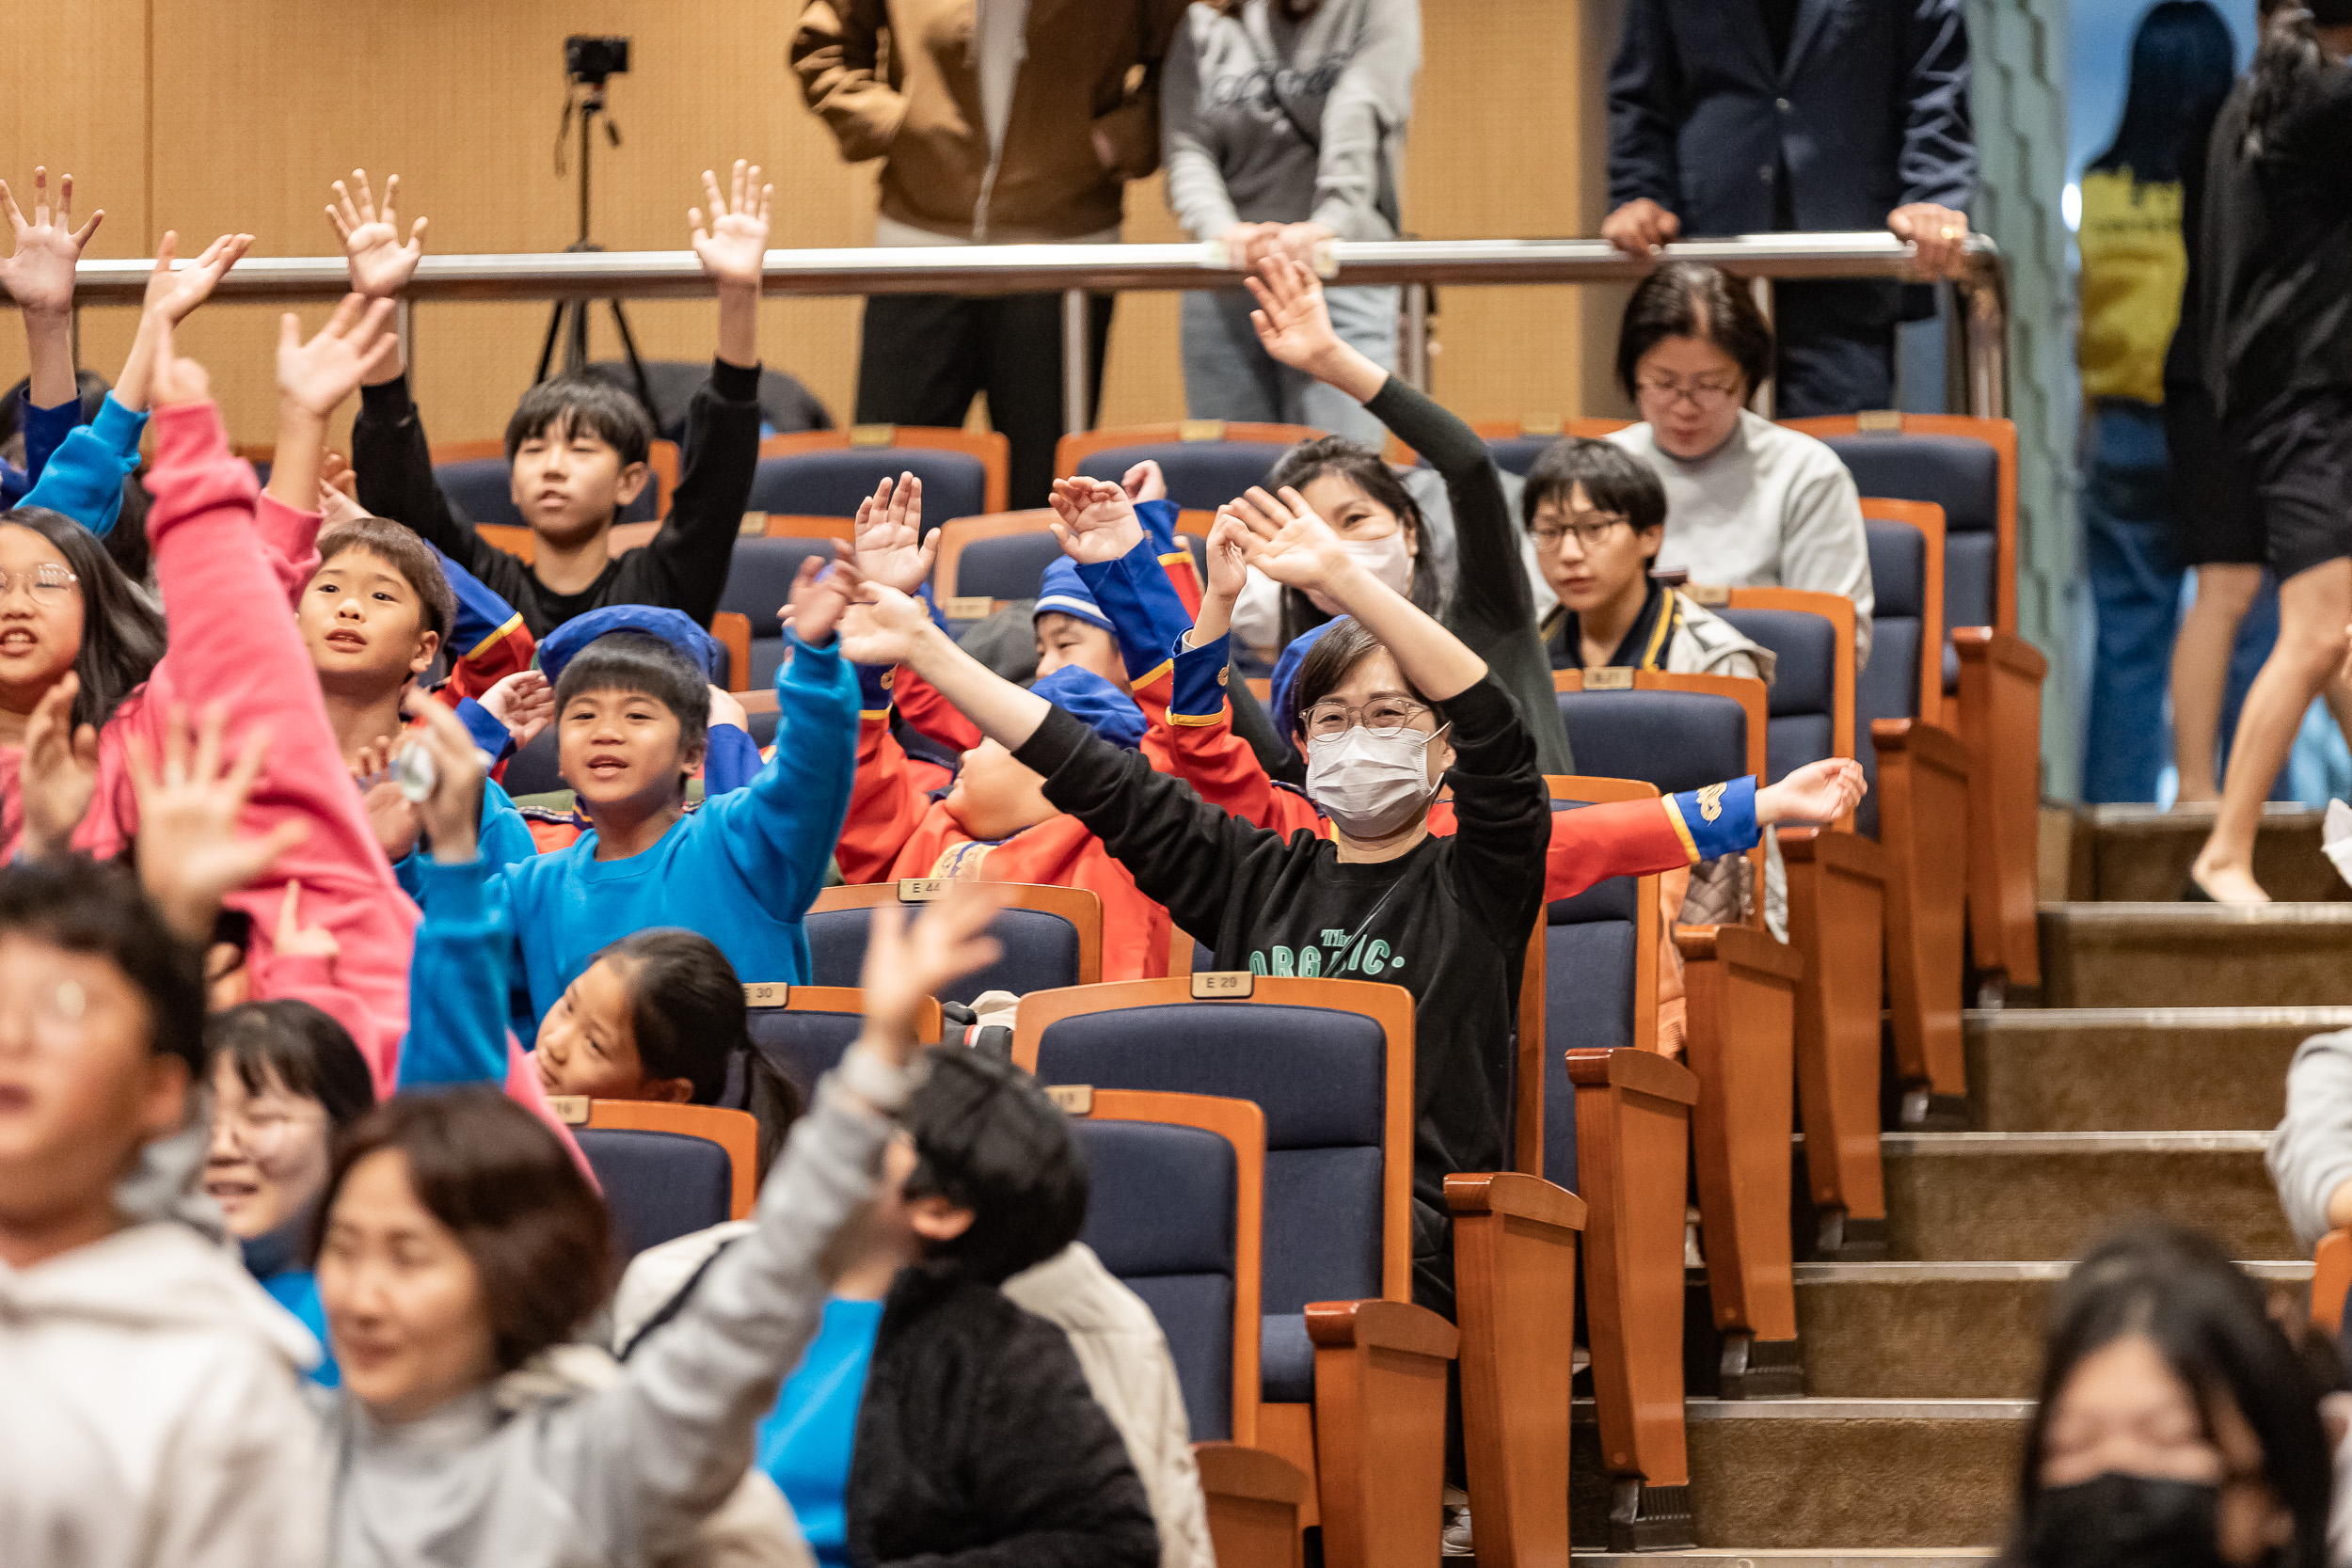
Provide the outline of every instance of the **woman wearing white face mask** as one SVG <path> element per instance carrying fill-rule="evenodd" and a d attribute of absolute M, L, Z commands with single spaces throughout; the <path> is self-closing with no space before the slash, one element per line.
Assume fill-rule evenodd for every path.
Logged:
<path fill-rule="evenodd" d="M 1267 355 L 1353 397 L 1432 466 L 1446 484 L 1455 555 L 1451 573 L 1438 567 L 1427 521 L 1406 487 L 1376 451 L 1336 436 L 1303 443 L 1285 453 L 1267 479 L 1269 489 L 1295 488 L 1337 534 L 1347 554 L 1373 578 L 1438 621 L 1492 670 L 1499 684 L 1518 699 L 1544 772 L 1574 773 L 1573 758 L 1552 698 L 1550 673 L 1514 520 L 1487 447 L 1467 424 L 1347 343 L 1335 333 L 1320 284 L 1311 271 L 1287 257 L 1274 255 L 1247 284 L 1260 306 L 1251 318 Z M 1343 612 L 1327 591 L 1284 584 L 1269 594 L 1270 575 L 1254 573 L 1233 613 L 1237 637 L 1246 643 L 1272 641 L 1280 653 L 1275 687 L 1305 654 L 1298 641 Z"/>
<path fill-rule="evenodd" d="M 1835 818 L 1860 797 L 1860 769 L 1844 760 L 1815 766 L 1760 792 L 1746 778 L 1680 797 L 1590 807 L 1572 814 L 1578 843 L 1561 845 L 1532 740 L 1516 706 L 1477 654 L 1366 566 L 1295 489 L 1276 498 L 1257 489 L 1230 507 L 1250 563 L 1288 587 L 1318 594 L 1343 612 L 1300 665 L 1288 721 L 1308 765 L 1308 790 L 1334 824 L 1333 838 L 1263 831 L 1203 800 L 1188 786 L 986 669 L 936 628 L 919 603 L 873 586 L 842 624 L 846 657 L 860 663 L 907 664 L 1043 780 L 1045 798 L 1084 823 L 1181 927 L 1212 945 L 1216 968 L 1376 980 L 1406 987 L 1416 1000 L 1415 1300 L 1451 1316 L 1454 1299 L 1442 1180 L 1450 1172 L 1503 1168 L 1509 1041 L 1526 942 L 1548 890 L 1564 896 L 1608 876 L 1659 871 L 1755 844 L 1760 821 Z M 1451 784 L 1454 832 L 1432 836 L 1428 815 L 1441 784 Z M 1561 866 L 1580 868 L 1564 888 Z"/>

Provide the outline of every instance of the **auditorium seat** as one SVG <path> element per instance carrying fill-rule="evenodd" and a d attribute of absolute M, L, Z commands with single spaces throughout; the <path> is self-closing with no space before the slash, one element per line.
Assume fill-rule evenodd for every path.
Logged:
<path fill-rule="evenodd" d="M 1782 828 L 1778 835 L 1787 885 L 1788 942 L 1804 962 L 1796 991 L 1796 1063 L 1817 1259 L 1869 1261 L 1885 1256 L 1885 1209 L 1879 1137 L 1886 860 L 1879 845 L 1853 832 L 1851 814 L 1836 825 Z M 1855 755 L 1854 606 L 1842 595 L 1775 588 L 1743 588 L 1708 593 L 1716 614 L 1776 656 L 1770 691 L 1767 751 L 1770 781 L 1819 761 Z"/>
<path fill-rule="evenodd" d="M 967 1003 L 988 990 L 1007 990 L 1015 994 L 1099 982 L 1101 972 L 1101 907 L 1093 892 L 1065 887 L 1006 883 L 994 884 L 1010 899 L 988 928 L 1004 949 L 1000 958 L 950 986 L 939 1000 Z M 821 891 L 813 904 L 805 923 L 810 943 L 812 983 L 822 986 L 856 986 L 862 977 L 870 909 L 885 902 L 922 903 L 939 895 L 948 884 L 943 879 L 907 879 L 870 884 L 834 886 Z"/>
<path fill-rule="evenodd" d="M 512 499 L 511 467 L 501 440 L 433 443 L 431 451 L 435 480 L 458 518 L 479 525 L 527 527 Z M 666 516 L 667 503 L 678 481 L 680 454 L 675 442 L 655 441 L 648 453 L 649 482 L 632 502 L 621 509 L 616 520 L 622 523 L 654 522 Z"/>
<path fill-rule="evenodd" d="M 863 1029 L 863 992 L 855 987 L 751 981 L 744 983 L 748 1030 L 753 1044 L 770 1065 L 795 1085 L 804 1104 L 813 1102 L 818 1082 L 836 1065 Z M 943 1017 L 938 1000 L 926 997 L 918 1007 L 914 1023 L 915 1038 L 930 1045 L 942 1039 Z"/>
<path fill-rule="evenodd" d="M 813 556 L 822 562 L 834 559 L 833 542 L 829 539 L 805 536 L 742 536 L 734 541 L 728 576 L 720 598 L 719 610 L 743 615 L 750 630 L 748 669 L 739 689 L 762 691 L 772 687 L 787 645 L 778 612 L 787 602 L 802 562 Z"/>
<path fill-rule="evenodd" d="M 926 531 L 949 517 L 1004 511 L 1008 506 L 1009 442 L 1001 433 L 884 424 L 779 435 L 762 441 L 749 511 L 853 518 L 860 503 L 882 483 L 908 471 L 922 482 Z"/>
<path fill-rule="evenodd" d="M 1472 429 L 1486 443 L 1498 467 L 1523 477 L 1541 453 L 1565 436 L 1597 439 L 1626 426 L 1629 421 L 1613 419 L 1597 418 L 1544 420 L 1472 420 Z"/>
<path fill-rule="evenodd" d="M 1762 931 L 1763 858 L 1760 847 L 1748 854 L 1756 895 L 1749 927 L 1680 927 L 1677 934 L 1688 994 L 1685 1056 L 1702 1089 L 1692 1117 L 1692 1148 L 1715 1327 L 1723 1335 L 1722 1386 L 1726 1398 L 1803 1392 L 1789 1234 L 1789 1130 L 1794 1118 L 1794 990 L 1801 963 Z M 1561 714 L 1580 766 L 1597 775 L 1639 779 L 1667 794 L 1765 771 L 1766 691 L 1753 679 L 1613 669 L 1554 672 Z"/>
<path fill-rule="evenodd" d="M 1254 1103 L 1235 1099 L 1089 1087 L 1058 1092 L 1087 1168 L 1089 1191 L 1084 1240 L 1109 1271 L 1147 1304 L 1166 1337 L 1185 1406 L 1216 1560 L 1224 1568 L 1292 1568 L 1300 1554 L 1299 1511 L 1310 1488 L 1306 1472 L 1258 1445 L 1260 1306 L 1265 1150 L 1264 1117 Z"/>
<path fill-rule="evenodd" d="M 1213 511 L 1260 483 L 1288 449 L 1327 434 L 1311 427 L 1268 423 L 1190 420 L 1182 422 L 1090 431 L 1063 436 L 1057 448 L 1056 474 L 1064 477 L 1084 475 L 1119 483 L 1132 467 L 1146 460 L 1158 461 L 1168 483 L 1168 497 L 1182 509 Z"/>
<path fill-rule="evenodd" d="M 1042 508 L 984 516 L 957 516 L 943 526 L 932 578 L 935 594 L 944 607 L 950 601 L 1030 599 L 1036 597 L 1044 569 L 1063 553 L 1048 523 L 1055 514 Z M 954 618 L 979 619 L 987 612 L 967 605 L 969 612 Z"/>
<path fill-rule="evenodd" d="M 1959 736 L 1945 726 L 1942 673 L 1928 651 L 1943 644 L 1944 514 L 1939 505 L 1865 496 L 1862 499 L 1877 602 L 1873 657 L 1856 680 L 1857 744 L 1871 787 L 1857 819 L 1886 851 L 1886 982 L 1898 1086 L 1898 1125 L 1907 1130 L 1965 1127 L 1965 1067 L 1961 1027 L 1970 836 L 1974 831 L 1968 783 L 1973 764 Z"/>
<path fill-rule="evenodd" d="M 1938 649 L 1946 702 L 1937 721 L 1961 739 L 1968 757 L 1968 924 L 1973 959 L 1994 1006 L 2005 985 L 2040 986 L 2036 879 L 2040 789 L 2041 688 L 2048 667 L 2043 655 L 2018 636 L 2017 441 L 2012 421 L 1963 416 L 1873 414 L 1788 420 L 1788 426 L 1827 441 L 1851 469 L 1863 495 L 1938 503 L 1946 515 L 1943 611 L 1949 642 Z"/>
<path fill-rule="evenodd" d="M 1266 1148 L 1258 1442 L 1318 1479 L 1313 1518 L 1323 1528 L 1327 1561 L 1422 1566 L 1436 1556 L 1443 1478 L 1446 1370 L 1459 1340 L 1454 1325 L 1411 1303 L 1413 1102 L 1412 998 L 1401 988 L 1361 981 L 1197 974 L 1031 993 L 1016 1022 L 1014 1059 L 1045 1084 L 1222 1096 L 1253 1101 L 1264 1113 Z"/>
<path fill-rule="evenodd" d="M 555 1097 L 551 1104 L 571 1128 L 612 1212 L 621 1263 L 644 1249 L 724 1221 L 749 1217 L 755 1196 L 757 1123 L 751 1114 L 719 1107 L 635 1101 Z"/>

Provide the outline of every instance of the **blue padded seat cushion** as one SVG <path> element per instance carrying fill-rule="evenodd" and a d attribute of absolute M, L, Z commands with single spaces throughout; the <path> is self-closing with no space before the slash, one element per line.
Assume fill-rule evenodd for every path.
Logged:
<path fill-rule="evenodd" d="M 1303 1313 L 1267 1314 L 1262 1321 L 1261 1354 L 1261 1398 L 1267 1402 L 1310 1403 L 1313 1396 L 1313 1347 L 1305 1328 Z"/>
<path fill-rule="evenodd" d="M 1063 554 L 1053 532 L 1041 529 L 1034 531 L 1001 535 L 971 542 L 959 555 L 955 577 L 955 590 L 958 596 L 983 596 L 1005 600 L 1037 598 L 1045 568 Z"/>
<path fill-rule="evenodd" d="M 1096 451 L 1077 465 L 1079 474 L 1118 482 L 1134 465 L 1148 460 L 1159 462 L 1167 479 L 1169 498 L 1183 510 L 1215 510 L 1263 482 L 1288 448 L 1271 443 L 1221 441 L 1148 443 Z"/>
<path fill-rule="evenodd" d="M 556 725 L 550 724 L 510 759 L 501 783 L 510 797 L 531 796 L 563 790 L 566 787 L 559 773 L 559 737 Z"/>
<path fill-rule="evenodd" d="M 1078 984 L 1079 933 L 1068 920 L 1041 911 L 1012 909 L 998 913 L 989 930 L 1004 949 L 999 958 L 940 991 L 940 1001 L 969 1002 L 988 990 L 1005 990 L 1018 994 Z M 853 987 L 861 983 L 869 913 L 864 910 L 812 911 L 803 921 L 811 947 L 811 984 Z"/>
<path fill-rule="evenodd" d="M 574 1134 L 606 1196 L 624 1259 L 644 1249 L 729 1219 L 732 1195 L 732 1167 L 723 1148 L 710 1140 L 672 1132 L 641 1130 L 580 1128 Z"/>
<path fill-rule="evenodd" d="M 1580 768 L 1592 775 L 1643 780 L 1668 793 L 1685 792 L 1746 773 L 1746 713 L 1736 701 L 1705 693 L 1630 690 L 1559 694 L 1560 710 Z"/>
<path fill-rule="evenodd" d="M 922 482 L 926 531 L 950 519 L 986 513 L 986 465 L 967 453 L 929 449 L 894 447 L 833 450 L 766 458 L 757 462 L 747 510 L 816 516 L 854 517 L 860 501 L 871 496 L 882 480 L 911 472 Z"/>
<path fill-rule="evenodd" d="M 828 562 L 834 558 L 833 541 L 824 538 L 740 536 L 733 546 L 729 572 L 718 608 L 748 616 L 755 641 L 782 638 L 777 613 L 786 603 L 802 561 L 812 555 Z"/>
<path fill-rule="evenodd" d="M 499 526 L 524 526 L 524 517 L 513 502 L 509 463 L 503 457 L 476 459 L 436 465 L 434 478 L 454 512 L 470 522 Z M 634 501 L 620 510 L 616 521 L 627 523 L 655 520 L 659 515 L 657 487 L 649 483 Z"/>
<path fill-rule="evenodd" d="M 1543 451 L 1563 438 L 1556 436 L 1521 436 L 1489 438 L 1485 442 L 1497 467 L 1515 475 L 1524 476 Z"/>
<path fill-rule="evenodd" d="M 1946 516 L 1946 629 L 1994 622 L 1993 573 L 1997 546 L 1999 494 L 1998 454 L 1988 444 L 1964 436 L 1901 434 L 1838 436 L 1827 440 L 1850 469 L 1862 495 L 1931 502 L 1943 506 Z"/>
<path fill-rule="evenodd" d="M 757 1007 L 748 1010 L 749 1037 L 765 1059 L 799 1089 L 805 1103 L 813 1101 L 818 1080 L 837 1064 L 863 1027 L 862 1016 L 854 1013 L 816 1012 Z"/>

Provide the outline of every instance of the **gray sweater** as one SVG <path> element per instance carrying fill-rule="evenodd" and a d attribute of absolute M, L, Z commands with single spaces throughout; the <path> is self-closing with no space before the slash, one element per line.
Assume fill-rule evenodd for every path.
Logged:
<path fill-rule="evenodd" d="M 857 1109 L 828 1077 L 764 1186 L 753 1233 L 715 1263 L 689 1304 L 638 1350 L 615 1385 L 598 1389 L 576 1386 L 516 1398 L 519 1373 L 475 1391 L 410 1424 L 384 1427 L 345 1396 L 333 1407 L 326 1434 L 333 1471 L 329 1562 L 340 1568 L 636 1568 L 674 1555 L 742 1480 L 754 1456 L 755 1428 L 815 1333 L 831 1273 L 822 1256 L 847 1219 L 870 1197 L 892 1125 Z"/>
<path fill-rule="evenodd" d="M 1614 432 L 1606 438 L 1640 455 L 1660 475 L 1669 512 L 1658 565 L 1687 568 L 1693 582 L 1723 587 L 1769 586 L 1838 594 L 1855 603 L 1856 669 L 1868 663 L 1874 600 L 1865 525 L 1853 479 L 1834 450 L 1811 436 L 1792 431 L 1743 410 L 1732 434 L 1719 449 L 1697 460 L 1683 460 L 1661 451 L 1646 421 Z"/>
<path fill-rule="evenodd" d="M 1300 23 L 1288 21 L 1273 0 L 1244 0 L 1230 16 L 1195 3 L 1168 48 L 1161 87 L 1163 156 L 1169 206 L 1195 239 L 1211 240 L 1237 222 L 1320 222 L 1344 240 L 1375 241 L 1397 237 L 1405 138 L 1422 48 L 1418 0 L 1325 0 Z"/>
<path fill-rule="evenodd" d="M 2331 1229 L 2327 1215 L 2329 1197 L 2340 1185 L 2352 1180 L 2352 1029 L 2310 1037 L 2298 1047 L 2287 1073 L 2285 1116 L 2273 1134 L 2266 1153 L 2267 1167 L 2291 1227 L 2306 1248 L 2312 1247 Z"/>

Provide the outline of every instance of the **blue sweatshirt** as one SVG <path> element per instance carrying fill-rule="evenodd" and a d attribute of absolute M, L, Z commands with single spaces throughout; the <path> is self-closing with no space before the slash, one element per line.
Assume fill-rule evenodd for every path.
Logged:
<path fill-rule="evenodd" d="M 485 780 L 478 830 L 480 857 L 496 870 L 536 854 L 536 842 L 511 798 L 497 782 Z M 430 916 L 437 884 L 422 869 L 431 863 L 430 847 L 421 840 L 418 847 L 393 864 L 401 886 Z"/>
<path fill-rule="evenodd" d="M 820 888 L 845 816 L 854 774 L 859 697 L 855 677 L 834 643 L 814 648 L 793 636 L 792 657 L 777 676 L 778 726 L 773 756 L 747 786 L 711 799 L 675 823 L 652 847 L 628 859 L 599 862 L 593 830 L 568 847 L 518 862 L 500 874 L 529 995 L 531 1030 L 600 949 L 627 934 L 652 927 L 681 927 L 713 940 L 744 981 L 805 982 L 810 968 L 803 917 Z"/>
<path fill-rule="evenodd" d="M 78 397 L 46 409 L 32 404 L 29 390 L 19 397 L 19 427 L 24 437 L 26 463 L 24 470 L 0 460 L 0 508 L 15 507 L 41 476 L 52 455 L 80 422 L 80 402 Z"/>
<path fill-rule="evenodd" d="M 75 426 L 67 434 L 19 504 L 41 507 L 73 517 L 101 537 L 111 531 L 119 514 L 122 479 L 138 467 L 138 443 L 150 416 L 126 410 L 110 393 L 103 399 L 94 423 Z"/>
<path fill-rule="evenodd" d="M 439 863 L 427 856 L 409 856 L 425 916 L 417 928 L 412 955 L 410 1027 L 399 1053 L 396 1093 L 427 1087 L 504 1083 L 507 1073 L 506 1031 L 512 929 L 507 908 L 492 885 L 503 868 L 484 858 L 458 863 Z"/>

